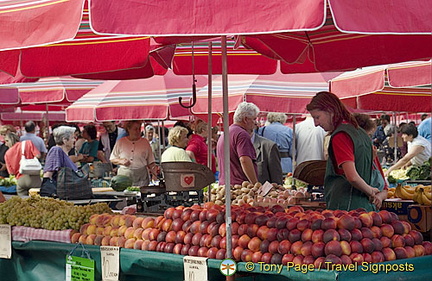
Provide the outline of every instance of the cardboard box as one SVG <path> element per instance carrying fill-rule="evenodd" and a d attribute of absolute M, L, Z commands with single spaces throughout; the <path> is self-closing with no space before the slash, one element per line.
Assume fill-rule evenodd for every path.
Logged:
<path fill-rule="evenodd" d="M 408 207 L 408 220 L 412 225 L 414 229 L 419 231 L 422 232 L 426 232 L 432 229 L 432 206 L 418 205 L 412 205 Z"/>
<path fill-rule="evenodd" d="M 393 199 L 388 199 L 384 200 L 382 205 L 381 210 L 387 210 L 387 211 L 396 213 L 398 215 L 408 215 L 408 207 L 413 204 L 414 204 L 414 200 L 404 200 L 397 198 L 391 198 Z"/>

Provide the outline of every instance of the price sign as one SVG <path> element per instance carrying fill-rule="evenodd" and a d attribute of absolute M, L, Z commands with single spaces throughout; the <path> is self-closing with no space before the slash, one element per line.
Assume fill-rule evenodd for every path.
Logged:
<path fill-rule="evenodd" d="M 266 196 L 271 189 L 272 189 L 273 185 L 267 181 L 258 189 L 258 192 L 257 190 L 258 195 L 262 196 Z"/>
<path fill-rule="evenodd" d="M 9 225 L 4 224 L 0 225 L 0 258 L 11 259 L 12 252 L 11 243 L 12 239 L 11 238 L 11 226 Z"/>
<path fill-rule="evenodd" d="M 204 281 L 208 280 L 207 258 L 201 257 L 190 256 L 186 256 L 183 258 L 184 268 L 184 280 L 187 281 Z"/>
<path fill-rule="evenodd" d="M 100 249 L 101 253 L 102 275 L 102 280 L 107 281 L 115 281 L 119 280 L 119 247 L 111 246 L 101 246 Z"/>
<path fill-rule="evenodd" d="M 94 260 L 89 259 L 75 256 L 67 255 L 66 258 L 66 281 L 94 281 L 94 266 L 95 268 Z"/>

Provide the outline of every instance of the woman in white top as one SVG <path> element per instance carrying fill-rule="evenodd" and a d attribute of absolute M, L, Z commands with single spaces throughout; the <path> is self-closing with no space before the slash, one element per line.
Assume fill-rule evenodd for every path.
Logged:
<path fill-rule="evenodd" d="M 427 140 L 418 134 L 418 131 L 415 125 L 409 124 L 405 124 L 400 130 L 402 134 L 402 138 L 408 145 L 408 153 L 395 164 L 386 171 L 385 175 L 388 176 L 392 170 L 398 169 L 407 166 L 413 165 L 420 166 L 431 157 L 431 143 Z"/>
<path fill-rule="evenodd" d="M 141 121 L 129 121 L 125 128 L 128 134 L 128 136 L 122 138 L 116 142 L 110 157 L 110 161 L 114 164 L 120 166 L 117 172 L 118 175 L 124 175 L 130 177 L 133 182 L 133 186 L 144 186 L 148 185 L 150 181 L 149 172 L 154 176 L 158 176 L 159 168 L 156 164 L 152 150 L 148 140 L 141 137 Z"/>
<path fill-rule="evenodd" d="M 163 153 L 161 157 L 161 163 L 166 162 L 193 162 L 189 156 L 185 150 L 187 146 L 188 142 L 187 133 L 188 135 L 188 129 L 180 126 L 176 126 L 171 128 L 168 135 L 168 140 L 170 145 Z"/>

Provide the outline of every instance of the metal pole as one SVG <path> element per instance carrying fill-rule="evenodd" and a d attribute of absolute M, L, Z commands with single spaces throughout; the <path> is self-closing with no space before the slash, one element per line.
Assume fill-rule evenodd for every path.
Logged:
<path fill-rule="evenodd" d="M 209 168 L 212 169 L 212 153 L 213 149 L 212 144 L 212 42 L 209 42 L 208 45 L 208 125 L 207 123 L 208 129 L 207 136 L 208 152 L 207 163 Z M 211 185 L 209 185 L 208 190 L 208 200 L 210 203 L 211 199 Z"/>
<path fill-rule="evenodd" d="M 225 193 L 226 215 L 225 219 L 226 227 L 226 258 L 232 258 L 232 239 L 231 226 L 232 222 L 231 211 L 231 204 L 230 181 L 230 144 L 228 110 L 228 94 L 227 59 L 227 55 L 226 36 L 221 36 L 222 56 L 222 78 L 223 100 L 223 112 L 224 144 L 224 158 L 225 184 Z"/>

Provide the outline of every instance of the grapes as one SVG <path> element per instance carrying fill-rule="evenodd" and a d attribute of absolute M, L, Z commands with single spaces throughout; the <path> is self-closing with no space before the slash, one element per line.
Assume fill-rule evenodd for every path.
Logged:
<path fill-rule="evenodd" d="M 52 198 L 35 196 L 25 199 L 15 196 L 5 202 L 0 204 L 0 224 L 8 224 L 14 226 L 26 226 L 36 228 L 41 228 L 51 230 L 59 230 L 70 229 L 79 230 L 82 224 L 88 223 L 91 215 L 105 213 L 113 213 L 106 203 L 99 203 L 91 205 L 76 206 L 69 202 Z"/>

